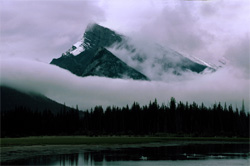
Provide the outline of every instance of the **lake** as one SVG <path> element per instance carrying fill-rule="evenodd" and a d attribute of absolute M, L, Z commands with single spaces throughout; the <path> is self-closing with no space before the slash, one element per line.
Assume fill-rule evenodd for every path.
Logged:
<path fill-rule="evenodd" d="M 97 149 L 80 148 L 74 151 L 67 151 L 66 149 L 62 150 L 61 154 L 49 155 L 41 155 L 33 157 L 28 157 L 28 156 L 23 159 L 19 159 L 5 162 L 0 164 L 5 165 L 39 165 L 62 166 L 81 166 L 79 165 L 88 166 L 123 166 L 127 165 L 132 166 L 164 166 L 168 165 L 173 166 L 212 166 L 216 165 L 225 166 L 248 166 L 250 163 L 250 155 L 249 144 L 228 144 L 196 144 L 180 145 L 162 146 L 164 145 L 156 146 L 141 146 L 115 147 L 108 147 Z"/>

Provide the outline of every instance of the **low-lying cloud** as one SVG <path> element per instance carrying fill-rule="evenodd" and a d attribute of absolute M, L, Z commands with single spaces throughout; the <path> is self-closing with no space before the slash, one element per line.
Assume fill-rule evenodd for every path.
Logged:
<path fill-rule="evenodd" d="M 249 90 L 250 80 L 240 76 L 238 71 L 233 68 L 223 68 L 214 73 L 206 75 L 199 75 L 192 80 L 178 81 L 168 83 L 159 81 L 142 81 L 115 79 L 100 77 L 78 77 L 65 70 L 53 65 L 31 60 L 7 58 L 9 59 L 2 59 L 1 68 L 1 85 L 5 85 L 16 88 L 20 90 L 41 93 L 54 100 L 61 103 L 64 103 L 69 106 L 74 106 L 78 105 L 80 109 L 88 109 L 97 105 L 101 105 L 105 107 L 110 105 L 121 106 L 131 105 L 135 100 L 141 104 L 146 104 L 156 98 L 159 102 L 167 104 L 171 96 L 173 96 L 179 101 L 197 102 L 198 103 L 204 102 L 208 107 L 217 102 L 231 104 L 235 107 L 241 107 L 242 101 L 243 99 L 245 102 L 245 107 L 249 110 Z"/>
<path fill-rule="evenodd" d="M 181 55 L 177 52 L 169 48 L 165 48 L 158 44 L 153 42 L 146 42 L 142 40 L 134 39 L 130 38 L 126 38 L 123 43 L 115 43 L 112 47 L 106 48 L 114 54 L 114 55 L 118 57 L 127 64 L 132 67 L 144 74 L 151 80 L 155 80 L 159 81 L 170 82 L 178 80 L 182 80 L 191 79 L 198 74 L 190 71 L 183 72 L 178 66 L 183 58 L 183 55 Z M 179 72 L 183 75 L 179 76 L 173 74 L 175 72 Z M 172 65 L 171 67 L 167 67 L 167 65 Z M 129 49 L 126 47 L 130 47 Z M 187 64 L 182 64 L 185 65 Z"/>
<path fill-rule="evenodd" d="M 227 49 L 224 56 L 229 60 L 230 65 L 234 67 L 239 69 L 243 73 L 246 78 L 250 79 L 250 37 L 247 33 L 241 40 L 237 41 Z"/>

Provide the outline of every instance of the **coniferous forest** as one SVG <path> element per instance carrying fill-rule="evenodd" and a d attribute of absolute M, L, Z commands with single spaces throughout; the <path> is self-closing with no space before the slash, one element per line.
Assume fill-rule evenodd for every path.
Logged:
<path fill-rule="evenodd" d="M 140 106 L 138 103 L 134 102 L 132 106 L 121 107 L 108 107 L 104 110 L 101 106 L 97 106 L 93 109 L 82 112 L 77 109 L 68 109 L 67 107 L 63 107 L 60 112 L 56 114 L 51 110 L 45 110 L 41 112 L 34 111 L 28 108 L 22 107 L 16 107 L 15 109 L 7 111 L 1 111 L 1 137 L 13 137 L 51 135 L 85 135 L 89 136 L 110 135 L 128 135 L 139 136 L 150 135 L 154 136 L 161 135 L 186 136 L 196 136 L 209 137 L 213 136 L 244 137 L 249 137 L 249 111 L 245 110 L 243 102 L 241 110 L 235 109 L 230 105 L 228 107 L 225 103 L 222 107 L 221 103 L 215 104 L 211 107 L 207 107 L 202 104 L 199 105 L 194 102 L 190 104 L 181 102 L 176 102 L 175 98 L 172 97 L 168 105 L 159 105 L 156 100 L 144 106 Z"/>

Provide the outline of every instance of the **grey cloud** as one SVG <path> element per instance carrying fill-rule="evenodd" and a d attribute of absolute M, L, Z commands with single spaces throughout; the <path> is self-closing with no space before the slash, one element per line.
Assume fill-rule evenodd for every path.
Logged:
<path fill-rule="evenodd" d="M 105 20 L 104 11 L 89 1 L 50 1 L 12 1 L 4 3 L 1 8 L 1 44 L 5 46 L 0 48 L 2 56 L 8 56 L 11 54 L 17 56 L 24 55 L 31 58 L 37 58 L 49 62 L 53 57 L 58 57 L 83 35 L 84 30 L 90 21 L 101 21 Z"/>
<path fill-rule="evenodd" d="M 235 43 L 228 48 L 225 53 L 225 57 L 229 59 L 231 65 L 232 65 L 238 69 L 240 69 L 244 75 L 244 77 L 248 78 L 249 80 L 250 76 L 250 38 L 248 34 L 246 34 L 245 37 L 244 37 L 240 39 L 235 41 Z"/>
<path fill-rule="evenodd" d="M 180 62 L 180 57 L 174 55 L 178 53 L 167 47 L 162 47 L 162 46 L 158 44 L 153 42 L 140 40 L 131 38 L 127 38 L 124 44 L 114 44 L 112 47 L 108 48 L 113 54 L 117 56 L 126 63 L 130 66 L 141 72 L 147 76 L 151 80 L 155 80 L 168 82 L 192 79 L 194 77 L 199 74 L 190 71 L 190 72 L 187 71 L 182 73 L 182 77 L 174 74 L 174 68 L 169 68 L 168 70 L 164 69 L 164 62 L 161 61 L 164 61 L 170 63 L 176 64 L 176 63 Z M 123 45 L 131 45 L 133 49 L 134 47 L 134 51 L 127 50 Z M 179 70 L 177 68 L 176 66 L 175 70 Z M 137 58 L 141 59 L 143 60 L 137 60 L 139 59 Z"/>
<path fill-rule="evenodd" d="M 192 4 L 178 3 L 174 8 L 172 7 L 166 6 L 159 15 L 155 17 L 153 21 L 143 24 L 145 25 L 141 28 L 141 32 L 153 40 L 157 41 L 167 46 L 190 55 L 196 54 L 197 55 L 200 50 L 205 49 L 207 45 L 212 41 L 213 35 L 206 30 L 202 28 L 200 22 L 199 17 L 194 11 L 197 7 Z"/>
<path fill-rule="evenodd" d="M 218 60 L 221 59 L 224 53 L 232 42 L 240 37 L 244 33 L 248 32 L 248 22 L 249 18 L 247 12 L 250 10 L 249 5 L 249 1 L 242 1 L 241 3 L 220 1 L 208 1 L 204 2 L 196 1 L 175 1 L 174 5 L 170 1 L 167 3 L 157 12 L 144 11 L 153 14 L 149 19 L 138 19 L 134 17 L 138 22 L 135 27 L 132 21 L 131 25 L 131 36 L 158 42 L 163 45 L 174 49 L 184 54 L 191 55 L 204 59 L 213 63 L 217 63 Z M 139 30 L 135 32 L 134 27 Z"/>
<path fill-rule="evenodd" d="M 213 5 L 209 4 L 203 4 L 201 7 L 201 14 L 205 16 L 206 17 L 212 16 L 216 15 L 217 11 L 217 10 Z"/>
<path fill-rule="evenodd" d="M 70 106 L 74 106 L 79 105 L 79 108 L 84 109 L 93 107 L 97 105 L 101 105 L 105 107 L 109 105 L 123 106 L 130 105 L 135 101 L 139 102 L 141 104 L 148 104 L 149 101 L 157 98 L 160 103 L 169 101 L 170 97 L 174 96 L 178 100 L 192 102 L 194 101 L 198 103 L 204 102 L 207 106 L 211 106 L 216 102 L 227 102 L 227 104 L 233 104 L 233 106 L 241 106 L 242 99 L 245 99 L 246 109 L 249 109 L 249 95 L 246 91 L 249 87 L 249 80 L 235 77 L 237 75 L 237 71 L 231 72 L 231 69 L 222 69 L 210 75 L 195 77 L 191 80 L 183 81 L 176 81 L 168 83 L 157 81 L 142 81 L 126 80 L 97 77 L 86 77 L 84 78 L 73 75 L 69 72 L 58 67 L 44 63 L 35 61 L 11 58 L 13 59 L 3 59 L 1 66 L 2 73 L 1 76 L 1 85 L 6 85 L 27 91 L 32 91 L 44 94 L 50 98 L 62 103 L 65 103 Z"/>

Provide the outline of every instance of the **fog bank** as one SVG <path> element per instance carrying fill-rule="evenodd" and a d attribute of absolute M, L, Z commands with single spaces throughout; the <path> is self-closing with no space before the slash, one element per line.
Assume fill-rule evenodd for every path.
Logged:
<path fill-rule="evenodd" d="M 121 106 L 130 105 L 135 101 L 139 102 L 141 105 L 148 104 L 150 100 L 152 101 L 156 98 L 158 102 L 168 104 L 170 97 L 175 97 L 179 101 L 197 102 L 198 103 L 204 102 L 208 107 L 217 102 L 232 104 L 235 108 L 237 105 L 240 109 L 243 99 L 245 102 L 245 106 L 249 111 L 249 89 L 250 81 L 241 74 L 241 71 L 231 67 L 223 68 L 212 74 L 198 75 L 191 80 L 190 79 L 186 80 L 169 82 L 153 81 L 142 81 L 115 79 L 99 77 L 78 77 L 65 70 L 53 65 L 47 64 L 42 62 L 25 59 L 13 58 L 3 58 L 1 64 L 1 85 L 5 85 L 26 91 L 31 91 L 43 94 L 56 101 L 74 107 L 78 105 L 80 109 L 88 109 L 97 105 L 101 105 L 105 107 L 110 105 Z"/>

